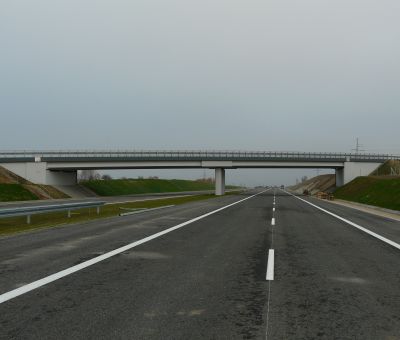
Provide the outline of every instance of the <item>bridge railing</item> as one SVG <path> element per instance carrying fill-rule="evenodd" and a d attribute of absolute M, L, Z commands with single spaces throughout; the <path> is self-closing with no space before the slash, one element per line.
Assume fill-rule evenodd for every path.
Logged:
<path fill-rule="evenodd" d="M 38 161 L 45 159 L 48 161 L 66 159 L 82 159 L 86 158 L 97 159 L 133 159 L 137 160 L 144 159 L 152 159 L 156 160 L 171 159 L 181 160 L 194 159 L 213 159 L 220 160 L 241 159 L 252 160 L 273 159 L 302 160 L 321 159 L 338 160 L 342 161 L 347 159 L 355 161 L 360 160 L 366 161 L 370 160 L 379 161 L 391 159 L 400 159 L 400 156 L 388 154 L 355 153 L 317 152 L 276 151 L 234 151 L 212 150 L 201 151 L 195 150 L 178 151 L 176 150 L 80 150 L 62 150 L 64 151 L 55 150 L 45 151 L 19 150 L 17 151 L 0 151 L 0 160 L 21 159 L 32 159 Z"/>

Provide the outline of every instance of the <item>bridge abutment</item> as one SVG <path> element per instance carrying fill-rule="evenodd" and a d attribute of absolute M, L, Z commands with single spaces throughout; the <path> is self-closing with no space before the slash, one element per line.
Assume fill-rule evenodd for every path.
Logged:
<path fill-rule="evenodd" d="M 215 171 L 215 195 L 220 196 L 225 194 L 225 169 L 223 168 L 216 168 Z"/>
<path fill-rule="evenodd" d="M 35 184 L 50 185 L 77 185 L 77 170 L 59 171 L 52 171 L 47 169 L 47 162 L 27 162 L 25 163 L 5 163 L 1 164 L 3 167 L 21 177 Z"/>
<path fill-rule="evenodd" d="M 381 163 L 372 162 L 374 163 L 361 162 L 356 162 L 346 161 L 343 168 L 336 169 L 336 186 L 339 187 L 345 185 L 353 180 L 357 177 L 362 176 L 367 176 L 379 167 Z"/>

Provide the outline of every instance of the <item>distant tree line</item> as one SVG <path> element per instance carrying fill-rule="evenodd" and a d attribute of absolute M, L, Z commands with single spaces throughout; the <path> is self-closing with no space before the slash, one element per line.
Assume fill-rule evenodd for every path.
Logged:
<path fill-rule="evenodd" d="M 78 181 L 80 182 L 84 181 L 101 180 L 111 180 L 112 178 L 112 176 L 108 174 L 105 174 L 101 175 L 95 170 L 80 170 L 78 174 Z"/>
<path fill-rule="evenodd" d="M 107 174 L 100 175 L 96 170 L 82 170 L 78 172 L 78 181 L 80 182 L 98 180 L 112 180 L 113 178 L 111 175 Z M 159 177 L 157 176 L 149 176 L 148 179 L 159 179 Z M 126 180 L 131 179 L 133 178 L 121 177 L 121 179 Z M 144 177 L 142 176 L 138 176 L 137 179 L 144 179 Z"/>

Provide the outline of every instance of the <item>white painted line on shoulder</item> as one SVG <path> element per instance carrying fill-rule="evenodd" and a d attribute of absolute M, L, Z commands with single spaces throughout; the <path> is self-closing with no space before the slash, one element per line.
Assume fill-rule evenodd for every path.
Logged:
<path fill-rule="evenodd" d="M 145 209 L 137 211 L 132 211 L 124 213 L 120 213 L 119 216 L 124 217 L 122 216 L 127 216 L 136 214 L 140 214 L 145 212 L 149 212 L 153 211 L 160 210 L 176 206 L 174 205 L 168 205 L 166 206 L 159 207 L 153 208 Z"/>
<path fill-rule="evenodd" d="M 275 224 L 275 218 L 273 217 L 271 221 L 271 225 L 274 226 Z"/>
<path fill-rule="evenodd" d="M 266 190 L 227 205 L 202 215 L 177 225 L 129 244 L 106 253 L 84 262 L 61 271 L 38 280 L 13 290 L 0 295 L 0 304 L 41 287 L 55 281 L 91 266 L 117 255 L 169 233 L 214 214 L 240 203 L 259 195 L 268 190 Z"/>
<path fill-rule="evenodd" d="M 353 222 L 342 217 L 327 210 L 312 203 L 299 197 L 294 195 L 289 192 L 285 191 L 285 192 L 302 201 L 326 213 L 327 214 L 332 216 L 356 228 L 380 240 L 400 250 L 400 244 L 397 243 L 378 234 L 372 231 Z"/>
<path fill-rule="evenodd" d="M 193 194 L 187 194 L 183 195 L 177 195 L 167 196 L 153 197 L 145 199 L 138 199 L 138 198 L 130 200 L 120 201 L 112 201 L 105 203 L 105 205 L 122 204 L 128 203 L 139 202 L 149 201 L 166 199 L 171 198 L 177 198 L 191 196 L 196 196 Z"/>
<path fill-rule="evenodd" d="M 266 280 L 269 281 L 275 280 L 274 279 L 274 249 L 269 249 L 268 258 L 267 269 L 266 276 Z"/>

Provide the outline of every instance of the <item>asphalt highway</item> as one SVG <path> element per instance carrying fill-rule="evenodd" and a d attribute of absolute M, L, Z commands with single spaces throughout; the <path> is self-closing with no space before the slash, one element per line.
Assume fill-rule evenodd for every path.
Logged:
<path fill-rule="evenodd" d="M 400 248 L 400 222 L 312 199 L 301 197 L 304 201 L 280 190 L 271 189 L 265 192 L 250 192 L 201 201 L 136 215 L 94 221 L 0 238 L 0 339 L 400 339 Z"/>
<path fill-rule="evenodd" d="M 27 207 L 42 206 L 58 204 L 73 203 L 81 203 L 99 201 L 103 201 L 107 204 L 142 201 L 146 200 L 163 199 L 184 196 L 198 195 L 209 194 L 213 194 L 215 191 L 210 191 L 198 191 L 176 192 L 164 193 L 144 194 L 140 194 L 121 196 L 99 196 L 83 198 L 52 199 L 46 200 L 37 200 L 18 202 L 0 202 L 0 209 L 7 209 L 19 207 Z"/>

